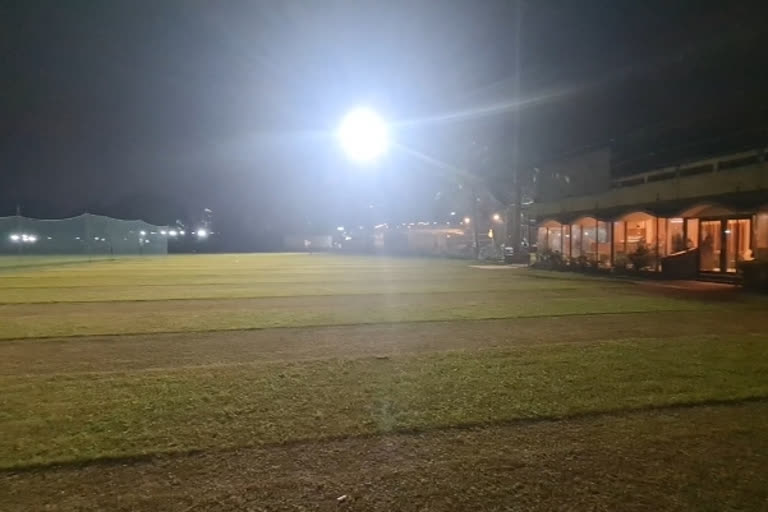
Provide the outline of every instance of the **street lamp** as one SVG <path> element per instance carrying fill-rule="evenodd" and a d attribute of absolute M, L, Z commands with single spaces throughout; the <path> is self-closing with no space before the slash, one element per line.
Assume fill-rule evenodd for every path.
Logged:
<path fill-rule="evenodd" d="M 350 159 L 359 162 L 371 162 L 385 153 L 389 145 L 389 130 L 387 125 L 381 117 L 371 109 L 361 107 L 350 111 L 342 120 L 336 134 L 339 142 L 344 151 Z"/>

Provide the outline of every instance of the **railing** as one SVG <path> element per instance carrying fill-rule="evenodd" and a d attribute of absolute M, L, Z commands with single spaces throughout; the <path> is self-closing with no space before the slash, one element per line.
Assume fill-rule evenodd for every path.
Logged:
<path fill-rule="evenodd" d="M 730 154 L 704 160 L 700 160 L 684 164 L 657 169 L 612 180 L 611 184 L 612 188 L 620 188 L 661 181 L 671 180 L 679 178 L 722 171 L 757 164 L 766 161 L 767 147 L 755 150 Z"/>

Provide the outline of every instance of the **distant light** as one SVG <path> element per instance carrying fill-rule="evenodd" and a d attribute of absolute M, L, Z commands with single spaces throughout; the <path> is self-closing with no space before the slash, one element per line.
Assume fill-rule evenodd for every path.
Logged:
<path fill-rule="evenodd" d="M 342 232 L 346 229 L 342 226 L 337 226 L 336 230 L 340 232 Z"/>
<path fill-rule="evenodd" d="M 455 211 L 451 211 L 450 214 L 451 216 L 455 216 L 456 214 L 456 212 Z"/>
<path fill-rule="evenodd" d="M 388 127 L 381 117 L 373 111 L 367 108 L 358 108 L 345 115 L 337 131 L 337 137 L 343 149 L 349 158 L 353 160 L 363 162 L 375 160 L 385 152 L 389 144 L 389 138 Z"/>
<path fill-rule="evenodd" d="M 52 237 L 50 236 L 47 237 L 48 240 L 52 240 Z"/>
<path fill-rule="evenodd" d="M 95 237 L 94 238 L 95 241 L 99 241 L 101 239 L 98 237 L 99 236 Z"/>
<path fill-rule="evenodd" d="M 175 230 L 171 230 L 167 233 L 172 237 L 174 237 L 178 236 L 178 232 Z"/>
<path fill-rule="evenodd" d="M 17 234 L 11 234 L 9 238 L 10 238 L 10 240 L 14 242 L 18 242 L 21 238 L 21 236 Z"/>
<path fill-rule="evenodd" d="M 345 240 L 348 241 L 352 240 L 352 237 L 351 236 L 347 236 L 346 235 Z"/>
<path fill-rule="evenodd" d="M 143 230 L 139 232 L 140 236 L 146 236 L 147 232 L 146 234 L 146 231 Z"/>
<path fill-rule="evenodd" d="M 731 234 L 731 230 L 730 229 L 726 229 L 725 232 L 725 234 Z"/>
<path fill-rule="evenodd" d="M 493 218 L 494 221 L 499 222 L 502 220 L 501 215 L 499 213 L 495 213 L 492 218 Z"/>
<path fill-rule="evenodd" d="M 167 235 L 167 231 L 165 230 L 160 230 L 160 234 L 164 236 Z"/>
<path fill-rule="evenodd" d="M 488 233 L 488 237 L 492 239 L 494 236 L 493 229 L 489 229 Z"/>
<path fill-rule="evenodd" d="M 207 230 L 203 229 L 199 229 L 198 231 L 197 229 L 196 235 L 200 238 L 207 238 L 208 234 Z"/>
<path fill-rule="evenodd" d="M 472 220 L 468 217 L 464 217 L 463 221 L 464 221 L 465 224 L 469 224 L 471 221 Z"/>
<path fill-rule="evenodd" d="M 185 231 L 184 230 L 180 230 L 179 233 L 182 237 L 183 236 L 185 235 Z"/>
<path fill-rule="evenodd" d="M 81 237 L 77 236 L 76 235 L 75 240 L 81 240 Z"/>

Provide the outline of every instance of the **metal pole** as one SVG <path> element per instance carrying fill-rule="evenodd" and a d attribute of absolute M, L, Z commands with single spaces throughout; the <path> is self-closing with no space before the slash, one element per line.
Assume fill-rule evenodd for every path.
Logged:
<path fill-rule="evenodd" d="M 511 244 L 515 255 L 520 254 L 521 240 L 521 212 L 520 205 L 522 196 L 521 191 L 519 175 L 519 171 L 516 165 L 513 174 L 513 199 L 512 204 L 509 210 L 509 221 L 510 227 L 508 235 L 511 239 Z"/>
<path fill-rule="evenodd" d="M 656 219 L 655 238 L 656 238 L 655 243 L 656 260 L 655 265 L 655 270 L 658 272 L 660 268 L 659 237 L 659 218 L 657 215 Z"/>
<path fill-rule="evenodd" d="M 615 264 L 615 222 L 611 220 L 610 225 L 610 265 L 612 268 Z"/>
<path fill-rule="evenodd" d="M 596 260 L 595 258 L 596 266 L 600 265 L 599 264 L 599 221 L 596 217 L 595 236 L 595 254 Z"/>
<path fill-rule="evenodd" d="M 472 212 L 473 218 L 471 219 L 471 223 L 473 231 L 474 247 L 474 257 L 476 260 L 479 259 L 480 250 L 479 247 L 479 240 L 478 227 L 479 217 L 477 211 L 477 198 L 475 189 L 474 184 L 471 189 L 472 203 Z"/>
<path fill-rule="evenodd" d="M 560 226 L 561 236 L 561 240 L 560 249 L 561 255 L 564 255 L 564 246 L 565 240 L 564 242 L 565 236 L 565 225 L 561 223 Z"/>

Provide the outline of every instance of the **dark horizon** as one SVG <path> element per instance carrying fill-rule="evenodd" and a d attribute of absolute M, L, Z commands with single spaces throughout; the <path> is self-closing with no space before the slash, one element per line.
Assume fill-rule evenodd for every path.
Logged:
<path fill-rule="evenodd" d="M 18 203 L 27 216 L 62 217 L 86 211 L 165 224 L 180 218 L 191 222 L 206 208 L 212 208 L 218 222 L 252 235 L 303 226 L 436 217 L 434 197 L 447 183 L 444 174 L 395 150 L 373 169 L 358 169 L 342 156 L 329 134 L 346 110 L 360 104 L 370 105 L 398 125 L 396 138 L 457 167 L 485 176 L 503 176 L 514 167 L 595 147 L 612 146 L 615 159 L 630 168 L 765 140 L 765 116 L 768 105 L 768 40 L 764 23 L 766 6 L 756 3 L 685 2 L 626 5 L 600 1 L 578 6 L 565 2 L 440 2 L 323 2 L 233 2 L 221 5 L 204 2 L 74 2 L 5 3 L 2 9 L 3 98 L 0 131 L 0 214 L 13 214 Z"/>

